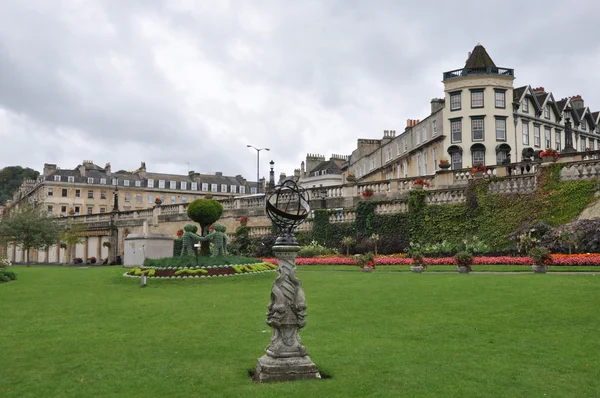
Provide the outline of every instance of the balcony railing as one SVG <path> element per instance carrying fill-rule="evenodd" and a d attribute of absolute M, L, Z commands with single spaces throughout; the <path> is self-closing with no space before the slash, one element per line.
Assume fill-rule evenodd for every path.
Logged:
<path fill-rule="evenodd" d="M 451 71 L 443 73 L 443 81 L 450 79 L 461 77 L 471 76 L 478 75 L 496 75 L 514 77 L 514 69 L 503 68 L 495 67 L 483 67 L 479 68 L 464 68 Z"/>

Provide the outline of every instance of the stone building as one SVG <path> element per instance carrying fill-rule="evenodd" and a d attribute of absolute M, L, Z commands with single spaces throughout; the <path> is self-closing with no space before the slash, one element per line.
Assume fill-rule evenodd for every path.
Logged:
<path fill-rule="evenodd" d="M 50 216 L 62 216 L 88 214 L 98 214 L 110 212 L 114 209 L 114 194 L 118 193 L 118 210 L 123 211 L 143 209 L 153 207 L 157 198 L 165 204 L 183 204 L 208 195 L 222 198 L 256 193 L 256 183 L 247 181 L 241 176 L 226 176 L 219 172 L 212 174 L 202 174 L 190 171 L 188 175 L 180 175 L 148 172 L 144 161 L 134 172 L 112 172 L 110 162 L 103 168 L 86 159 L 82 164 L 73 169 L 61 169 L 53 164 L 45 164 L 43 173 L 37 181 L 25 181 L 14 195 L 13 200 L 7 202 L 7 210 L 17 209 L 25 202 L 38 206 Z"/>
<path fill-rule="evenodd" d="M 528 86 L 514 87 L 514 69 L 497 66 L 482 45 L 478 44 L 469 54 L 463 68 L 443 73 L 444 97 L 431 99 L 431 113 L 422 120 L 408 119 L 405 130 L 398 134 L 393 130 L 385 130 L 381 139 L 358 139 L 357 146 L 343 168 L 343 179 L 352 174 L 361 183 L 420 177 L 431 179 L 440 169 L 440 159 L 449 160 L 452 170 L 466 170 L 478 163 L 493 166 L 533 159 L 545 148 L 565 149 L 566 138 L 565 133 L 567 123 L 571 126 L 574 151 L 581 152 L 600 149 L 600 136 L 598 126 L 600 122 L 600 112 L 593 112 L 586 106 L 580 94 L 556 101 L 552 93 L 542 87 L 534 88 Z"/>
<path fill-rule="evenodd" d="M 343 183 L 342 172 L 342 167 L 347 160 L 347 156 L 333 154 L 327 161 L 323 155 L 311 154 L 307 154 L 305 162 L 303 161 L 300 168 L 294 171 L 294 176 L 299 184 L 307 188 L 327 187 Z"/>

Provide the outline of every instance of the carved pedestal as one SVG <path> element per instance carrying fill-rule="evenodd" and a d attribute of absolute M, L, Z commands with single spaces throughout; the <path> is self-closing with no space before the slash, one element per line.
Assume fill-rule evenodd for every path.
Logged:
<path fill-rule="evenodd" d="M 319 371 L 308 355 L 306 348 L 302 345 L 298 331 L 306 325 L 306 302 L 301 283 L 295 276 L 295 259 L 300 246 L 276 245 L 273 249 L 279 261 L 279 274 L 272 287 L 271 298 L 268 310 L 266 323 L 273 328 L 273 332 L 270 343 L 265 350 L 265 355 L 258 359 L 254 379 L 258 382 L 285 381 L 316 379 L 321 379 Z"/>

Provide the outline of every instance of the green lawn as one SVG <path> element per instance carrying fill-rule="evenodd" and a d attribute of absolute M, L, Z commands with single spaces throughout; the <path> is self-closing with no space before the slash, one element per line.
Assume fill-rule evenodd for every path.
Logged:
<path fill-rule="evenodd" d="M 313 360 L 332 379 L 291 383 L 255 384 L 246 376 L 268 343 L 269 335 L 264 319 L 274 273 L 223 278 L 186 280 L 149 280 L 149 288 L 140 288 L 138 279 L 122 278 L 122 268 L 15 267 L 20 279 L 0 285 L 1 314 L 0 319 L 0 397 L 357 397 L 600 397 L 600 304 L 600 275 L 501 275 L 417 274 L 402 272 L 318 272 L 320 268 L 306 267 L 298 269 L 308 300 L 308 325 L 300 334 Z"/>

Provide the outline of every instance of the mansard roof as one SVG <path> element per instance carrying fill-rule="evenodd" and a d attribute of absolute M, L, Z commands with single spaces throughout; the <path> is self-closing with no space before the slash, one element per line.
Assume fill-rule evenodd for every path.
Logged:
<path fill-rule="evenodd" d="M 465 64 L 465 68 L 474 68 L 497 67 L 493 61 L 485 49 L 482 45 L 478 43 L 470 54 Z"/>
<path fill-rule="evenodd" d="M 341 169 L 337 163 L 334 160 L 330 159 L 330 160 L 322 162 L 314 168 L 308 172 L 311 174 L 317 172 L 324 171 L 322 170 L 327 170 L 328 174 L 341 174 Z"/>

